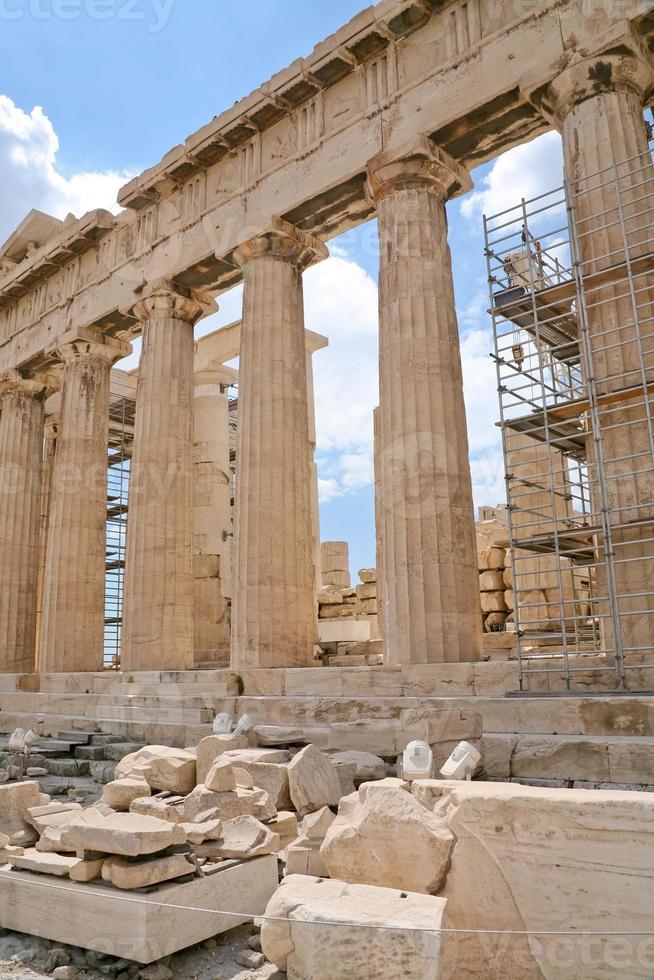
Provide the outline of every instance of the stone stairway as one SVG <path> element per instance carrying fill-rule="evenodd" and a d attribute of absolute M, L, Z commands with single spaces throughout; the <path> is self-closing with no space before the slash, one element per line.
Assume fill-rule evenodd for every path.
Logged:
<path fill-rule="evenodd" d="M 0 676 L 0 732 L 10 733 L 16 727 L 32 728 L 45 738 L 87 735 L 88 741 L 70 748 L 69 758 L 52 759 L 52 778 L 103 781 L 111 762 L 130 751 L 130 744 L 160 743 L 180 746 L 193 745 L 209 733 L 216 713 L 227 711 L 237 716 L 247 712 L 258 723 L 302 727 L 309 739 L 326 746 L 329 726 L 366 720 L 393 723 L 407 707 L 436 711 L 445 707 L 472 708 L 481 714 L 487 777 L 542 782 L 548 785 L 609 784 L 654 786 L 654 694 L 604 694 L 593 689 L 593 677 L 589 674 L 588 691 L 568 695 L 556 690 L 557 678 L 549 678 L 547 690 L 525 697 L 508 696 L 517 689 L 517 666 L 512 660 L 472 664 L 432 665 L 407 668 L 321 668 L 248 671 L 237 674 L 226 669 L 182 672 L 146 672 L 137 674 L 7 675 Z M 121 749 L 96 741 L 101 733 L 121 742 Z"/>
<path fill-rule="evenodd" d="M 27 778 L 37 778 L 43 792 L 55 797 L 65 795 L 86 804 L 100 797 L 102 785 L 113 779 L 116 762 L 126 754 L 141 747 L 142 743 L 137 744 L 124 742 L 118 735 L 103 733 L 90 734 L 85 732 L 60 730 L 56 737 L 43 736 L 27 755 L 21 757 L 7 750 L 8 738 L 0 738 L 0 767 L 4 778 L 16 779 Z"/>

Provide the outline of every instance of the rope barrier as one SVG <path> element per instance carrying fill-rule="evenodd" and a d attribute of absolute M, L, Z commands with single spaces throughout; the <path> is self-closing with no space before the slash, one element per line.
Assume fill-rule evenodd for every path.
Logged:
<path fill-rule="evenodd" d="M 175 911 L 190 912 L 274 922 L 300 922 L 304 925 L 315 926 L 327 925 L 348 928 L 373 929 L 384 931 L 438 934 L 449 935 L 472 935 L 523 938 L 637 938 L 641 939 L 654 937 L 654 931 L 641 931 L 533 930 L 467 929 L 440 926 L 432 929 L 419 926 L 368 925 L 360 922 L 336 921 L 323 918 L 315 922 L 293 919 L 282 916 L 272 916 L 261 913 L 225 911 L 192 906 L 188 906 L 131 897 L 120 891 L 107 888 L 99 897 L 139 905 L 150 905 Z M 41 879 L 35 874 L 31 874 L 30 883 L 54 890 L 69 893 L 73 891 L 91 897 L 88 887 L 84 888 L 74 885 L 61 885 Z M 0 872 L 0 880 L 12 881 L 13 872 Z M 175 884 L 173 880 L 166 884 Z"/>

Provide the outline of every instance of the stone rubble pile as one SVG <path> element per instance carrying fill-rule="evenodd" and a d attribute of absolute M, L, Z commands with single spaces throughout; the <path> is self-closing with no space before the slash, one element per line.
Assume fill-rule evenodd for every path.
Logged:
<path fill-rule="evenodd" d="M 513 622 L 512 613 L 513 606 L 507 606 L 507 589 L 511 588 L 510 576 L 511 576 L 510 564 L 507 560 L 507 552 L 506 545 L 508 534 L 507 526 L 496 519 L 478 521 L 476 527 L 481 611 L 484 630 L 489 633 L 503 631 L 509 623 Z"/>
<path fill-rule="evenodd" d="M 330 583 L 324 584 L 318 594 L 319 614 L 319 619 L 338 619 L 345 618 L 368 619 L 368 617 L 377 617 L 377 570 L 368 568 L 359 570 L 360 582 L 354 587 L 347 586 L 340 588 Z"/>
<path fill-rule="evenodd" d="M 523 549 L 508 549 L 508 526 L 496 516 L 490 516 L 493 508 L 483 508 L 488 514 L 476 524 L 481 611 L 484 630 L 489 633 L 515 630 L 515 611 L 518 596 L 520 604 L 520 628 L 539 633 L 560 629 L 561 619 L 569 621 L 569 629 L 574 628 L 574 616 L 583 620 L 591 614 L 590 600 L 590 584 L 587 570 L 574 567 L 564 556 L 559 559 L 554 555 L 539 554 Z M 501 509 L 496 509 L 495 514 L 502 514 Z"/>

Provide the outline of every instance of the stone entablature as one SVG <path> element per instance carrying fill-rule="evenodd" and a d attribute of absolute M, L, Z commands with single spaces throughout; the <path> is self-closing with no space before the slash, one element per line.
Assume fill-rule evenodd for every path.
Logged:
<path fill-rule="evenodd" d="M 195 134 L 123 189 L 118 199 L 129 208 L 115 218 L 100 210 L 64 223 L 57 234 L 12 266 L 0 282 L 0 369 L 45 366 L 66 330 L 96 325 L 104 332 L 127 340 L 140 333 L 140 323 L 130 314 L 142 283 L 166 277 L 187 286 L 220 292 L 238 282 L 242 276 L 231 255 L 244 238 L 261 235 L 275 214 L 325 239 L 368 218 L 373 212 L 365 192 L 366 162 L 387 147 L 402 146 L 420 134 L 432 136 L 439 146 L 464 165 L 474 165 L 548 128 L 548 123 L 523 92 L 518 81 L 525 72 L 545 83 L 572 48 L 592 52 L 596 37 L 613 29 L 624 12 L 609 7 L 586 18 L 573 2 L 522 4 L 517 15 L 513 4 L 447 3 L 444 7 L 429 0 L 392 0 L 363 11 L 342 29 Z M 648 12 L 648 3 L 634 3 L 634 21 Z"/>

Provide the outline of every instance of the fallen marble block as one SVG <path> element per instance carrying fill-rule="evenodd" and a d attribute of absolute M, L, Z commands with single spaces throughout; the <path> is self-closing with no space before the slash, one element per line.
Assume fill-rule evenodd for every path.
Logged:
<path fill-rule="evenodd" d="M 303 744 L 306 740 L 302 729 L 279 726 L 255 726 L 254 733 L 258 745 L 264 747 L 268 747 L 299 744 Z"/>
<path fill-rule="evenodd" d="M 229 760 L 224 757 L 219 757 L 214 763 L 206 776 L 204 783 L 207 789 L 213 792 L 224 792 L 236 790 L 236 781 L 232 766 Z"/>
<path fill-rule="evenodd" d="M 137 799 L 147 797 L 151 791 L 150 786 L 144 778 L 134 775 L 115 780 L 104 785 L 101 800 L 115 811 L 129 811 L 133 801 Z"/>
<path fill-rule="evenodd" d="M 282 848 L 285 847 L 297 838 L 298 834 L 298 828 L 297 817 L 295 813 L 288 811 L 280 811 L 275 819 L 266 824 L 270 831 L 279 835 L 281 840 Z"/>
<path fill-rule="evenodd" d="M 298 814 L 302 817 L 325 806 L 337 806 L 341 797 L 341 786 L 337 771 L 327 756 L 313 745 L 308 745 L 293 757 L 288 767 L 289 788 L 292 802 Z"/>
<path fill-rule="evenodd" d="M 266 826 L 252 816 L 245 815 L 223 823 L 221 839 L 218 841 L 217 852 L 222 858 L 248 858 L 268 854 L 277 853 L 281 848 L 281 838 Z"/>
<path fill-rule="evenodd" d="M 183 829 L 179 826 L 153 817 L 132 813 L 116 813 L 106 816 L 96 810 L 90 809 L 82 812 L 62 833 L 62 842 L 66 847 L 70 846 L 79 851 L 83 850 L 134 857 L 158 852 L 170 846 L 185 843 L 186 839 Z"/>
<path fill-rule="evenodd" d="M 443 817 L 437 816 L 404 789 L 380 783 L 363 784 L 357 797 L 346 797 L 341 803 L 337 817 L 326 832 L 321 854 L 331 878 L 353 883 L 373 885 L 429 894 L 439 892 L 447 874 L 454 837 Z"/>
<path fill-rule="evenodd" d="M 288 762 L 254 761 L 247 750 L 243 752 L 231 751 L 223 757 L 250 775 L 254 786 L 264 790 L 269 796 L 274 806 L 279 810 L 288 810 L 291 806 L 291 800 L 289 786 Z"/>
<path fill-rule="evenodd" d="M 101 877 L 102 869 L 106 858 L 99 858 L 94 860 L 80 859 L 78 864 L 71 868 L 69 872 L 69 876 L 71 880 L 84 883 L 89 882 Z"/>
<path fill-rule="evenodd" d="M 118 856 L 109 857 L 104 862 L 102 868 L 102 878 L 122 890 L 134 890 L 195 873 L 195 867 L 183 853 L 167 855 L 136 861 L 130 861 Z"/>
<path fill-rule="evenodd" d="M 79 863 L 80 859 L 75 855 L 65 855 L 54 853 L 44 853 L 33 848 L 25 849 L 24 854 L 11 856 L 10 862 L 13 866 L 24 870 L 63 877 L 67 877 L 72 869 Z"/>
<path fill-rule="evenodd" d="M 151 788 L 160 791 L 168 791 L 185 795 L 191 791 L 196 783 L 196 755 L 190 751 L 167 746 L 151 745 L 143 748 L 123 758 L 116 766 L 115 775 L 116 779 L 121 779 L 138 773 L 140 777 L 145 779 Z"/>
<path fill-rule="evenodd" d="M 82 811 L 80 803 L 62 803 L 52 802 L 45 805 L 33 807 L 27 810 L 25 819 L 30 823 L 39 834 L 43 834 L 46 828 L 68 825 L 74 817 Z"/>
<path fill-rule="evenodd" d="M 35 849 L 41 852 L 48 853 L 75 853 L 77 849 L 64 846 L 61 839 L 62 832 L 68 824 L 62 826 L 46 827 L 41 836 L 35 845 Z"/>
<path fill-rule="evenodd" d="M 285 878 L 268 904 L 261 932 L 262 949 L 268 960 L 295 980 L 333 980 L 343 978 L 350 980 L 438 980 L 441 942 L 439 930 L 446 904 L 441 898 L 300 875 L 292 875 Z"/>
<path fill-rule="evenodd" d="M 209 809 L 217 808 L 221 820 L 233 819 L 238 816 L 249 814 L 263 821 L 274 818 L 277 812 L 266 792 L 257 788 L 250 790 L 237 786 L 236 790 L 218 793 L 209 790 L 201 783 L 186 797 L 183 810 L 185 822 L 195 822 L 199 814 Z"/>
<path fill-rule="evenodd" d="M 39 806 L 48 801 L 49 797 L 41 793 L 38 783 L 33 781 L 14 782 L 0 785 L 0 831 L 9 837 L 11 842 L 23 845 L 33 843 L 38 836 L 25 820 L 28 809 Z M 13 839 L 18 836 L 21 840 Z"/>
<path fill-rule="evenodd" d="M 386 778 L 386 766 L 384 760 L 379 756 L 369 752 L 351 750 L 349 751 L 339 751 L 329 754 L 330 761 L 338 768 L 342 765 L 355 764 L 355 772 L 353 778 L 356 785 L 362 782 Z"/>
<path fill-rule="evenodd" d="M 193 823 L 181 823 L 180 825 L 184 831 L 187 842 L 196 845 L 201 844 L 209 840 L 216 840 L 220 839 L 222 832 L 222 822 L 218 819 Z"/>
<path fill-rule="evenodd" d="M 203 784 L 207 774 L 216 760 L 227 751 L 234 749 L 246 749 L 249 743 L 247 737 L 230 734 L 209 735 L 201 740 L 197 748 L 196 765 L 196 779 L 198 784 Z"/>
<path fill-rule="evenodd" d="M 414 781 L 412 789 L 445 816 L 455 839 L 449 873 L 441 894 L 448 900 L 444 926 L 470 931 L 465 935 L 444 935 L 442 955 L 454 965 L 456 979 L 482 975 L 509 980 L 647 978 L 654 975 L 654 946 L 643 934 L 651 932 L 654 903 L 654 793 L 611 790 L 552 789 L 497 782 L 431 781 L 425 786 Z M 569 934 L 576 932 L 618 934 L 591 940 Z M 541 937 L 518 935 L 527 932 Z"/>
<path fill-rule="evenodd" d="M 151 816 L 173 823 L 179 823 L 183 821 L 184 817 L 184 797 L 172 797 L 165 799 L 161 799 L 154 797 L 145 796 L 133 800 L 129 808 L 130 812 Z"/>

